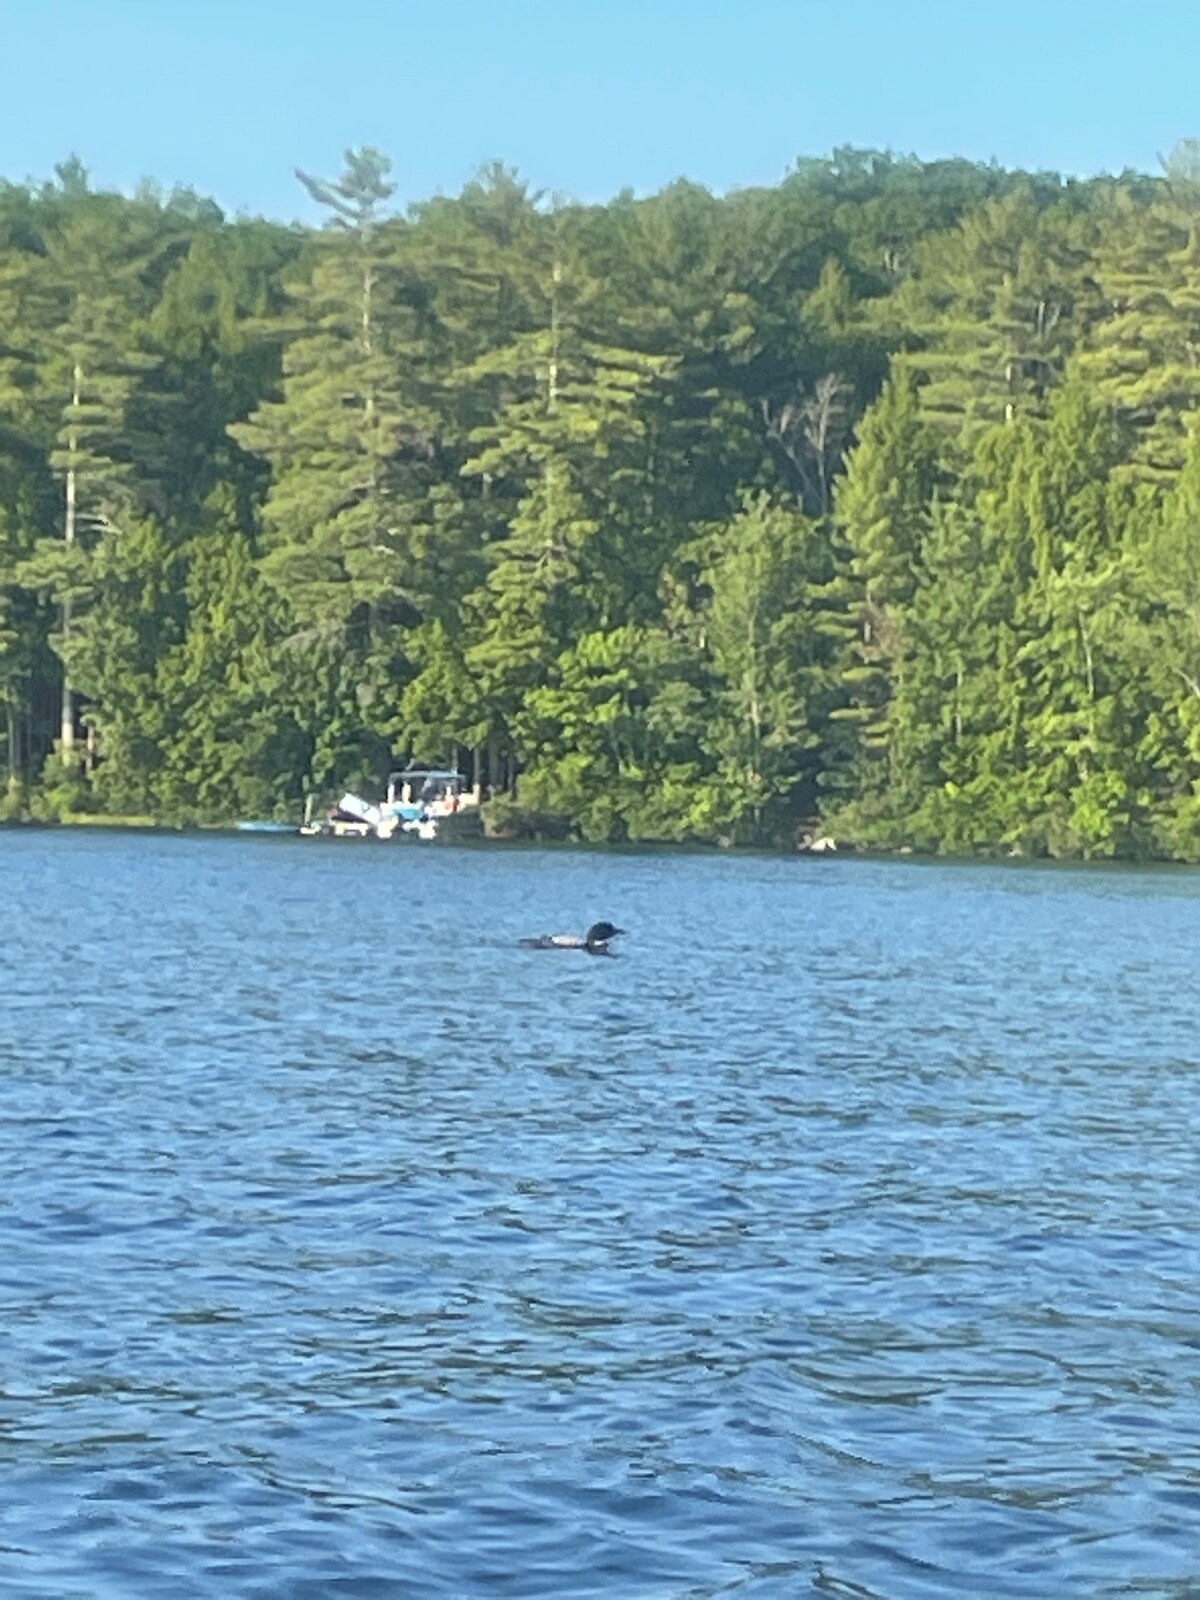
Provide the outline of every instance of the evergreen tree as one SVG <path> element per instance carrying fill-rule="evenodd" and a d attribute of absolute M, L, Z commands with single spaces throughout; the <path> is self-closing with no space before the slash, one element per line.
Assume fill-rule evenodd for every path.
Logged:
<path fill-rule="evenodd" d="M 813 621 L 814 599 L 832 574 L 828 546 L 818 525 L 760 495 L 746 498 L 740 512 L 727 526 L 705 540 L 702 582 L 709 595 L 703 607 L 707 648 L 716 680 L 715 715 L 708 723 L 702 745 L 715 760 L 713 819 L 735 838 L 786 837 L 795 803 L 812 810 L 820 757 L 821 711 L 827 700 L 831 676 L 828 639 Z"/>
<path fill-rule="evenodd" d="M 1069 195 L 1047 209 L 1028 185 L 965 215 L 952 232 L 922 240 L 913 270 L 891 301 L 880 303 L 879 316 L 906 348 L 900 360 L 919 377 L 922 409 L 928 417 L 969 444 L 973 432 L 993 422 L 1043 414 L 1094 312 L 1094 292 L 1086 274 L 1090 224 Z"/>
<path fill-rule="evenodd" d="M 1169 483 L 1180 470 L 1185 450 L 1185 419 L 1200 403 L 1200 211 L 1193 210 L 1193 196 L 1179 184 L 1176 198 L 1160 196 L 1150 205 L 1138 204 L 1130 193 L 1118 193 L 1105 216 L 1091 269 L 1102 294 L 1102 307 L 1074 364 L 1080 381 L 1104 404 L 1119 446 L 1129 453 L 1136 477 L 1160 485 Z"/>
<path fill-rule="evenodd" d="M 847 607 L 853 631 L 842 676 L 849 703 L 835 714 L 854 731 L 854 789 L 869 793 L 894 777 L 894 744 L 888 709 L 905 654 L 905 614 L 915 592 L 939 467 L 935 438 L 921 416 L 914 383 L 902 369 L 890 378 L 875 405 L 865 415 L 835 502 L 836 525 L 845 545 Z M 878 761 L 891 750 L 891 767 Z"/>
<path fill-rule="evenodd" d="M 376 737 L 394 713 L 393 676 L 400 656 L 403 625 L 416 620 L 407 599 L 404 538 L 394 492 L 397 461 L 406 449 L 421 448 L 425 419 L 405 398 L 405 342 L 409 317 L 395 286 L 393 236 L 382 224 L 381 209 L 391 191 L 386 158 L 371 150 L 347 152 L 345 174 L 335 183 L 300 175 L 313 196 L 334 211 L 333 225 L 316 240 L 309 279 L 291 286 L 292 333 L 284 349 L 282 398 L 261 404 L 248 422 L 232 425 L 233 438 L 271 465 L 271 484 L 265 507 L 264 574 L 285 600 L 297 623 L 298 638 L 344 662 L 342 696 L 370 709 L 366 733 Z"/>

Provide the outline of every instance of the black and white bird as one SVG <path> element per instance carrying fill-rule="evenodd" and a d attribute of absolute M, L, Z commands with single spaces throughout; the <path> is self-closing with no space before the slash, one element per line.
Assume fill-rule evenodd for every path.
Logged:
<path fill-rule="evenodd" d="M 533 949 L 566 949 L 583 950 L 592 955 L 613 955 L 609 947 L 610 941 L 626 931 L 607 921 L 601 921 L 592 925 L 583 936 L 568 934 L 550 934 L 520 939 L 521 946 Z"/>

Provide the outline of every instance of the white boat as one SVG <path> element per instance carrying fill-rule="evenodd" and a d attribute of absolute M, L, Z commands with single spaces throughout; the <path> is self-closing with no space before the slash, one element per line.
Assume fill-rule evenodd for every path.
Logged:
<path fill-rule="evenodd" d="M 300 832 L 310 837 L 373 838 L 387 840 L 406 835 L 428 843 L 437 838 L 439 826 L 448 819 L 478 809 L 480 791 L 468 787 L 462 775 L 454 768 L 409 767 L 390 774 L 384 801 L 373 802 L 351 792 L 345 792 L 320 820 L 312 816 L 311 799 Z"/>

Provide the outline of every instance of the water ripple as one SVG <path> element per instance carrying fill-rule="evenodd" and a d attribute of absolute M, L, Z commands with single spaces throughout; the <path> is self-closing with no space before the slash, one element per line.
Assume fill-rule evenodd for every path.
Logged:
<path fill-rule="evenodd" d="M 6 1181 L 0 1194 L 0 1586 L 8 1596 L 433 1596 L 844 1597 L 1191 1595 L 1200 1590 L 1200 1371 L 1196 1057 L 1200 884 L 1195 875 L 483 850 L 321 848 L 296 840 L 0 834 L 0 895 L 23 937 L 0 948 L 0 1088 Z M 516 938 L 607 914 L 633 930 L 622 961 L 530 954 Z"/>

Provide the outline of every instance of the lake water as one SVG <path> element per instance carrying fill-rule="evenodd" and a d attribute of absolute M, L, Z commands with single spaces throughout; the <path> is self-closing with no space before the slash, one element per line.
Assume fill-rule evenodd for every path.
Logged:
<path fill-rule="evenodd" d="M 289 838 L 0 832 L 0 1594 L 17 1597 L 639 1597 L 1084 1597 L 1200 1594 L 1200 873 L 331 844 Z M 518 949 L 521 934 L 582 927 L 601 916 L 630 929 L 619 961 Z"/>

